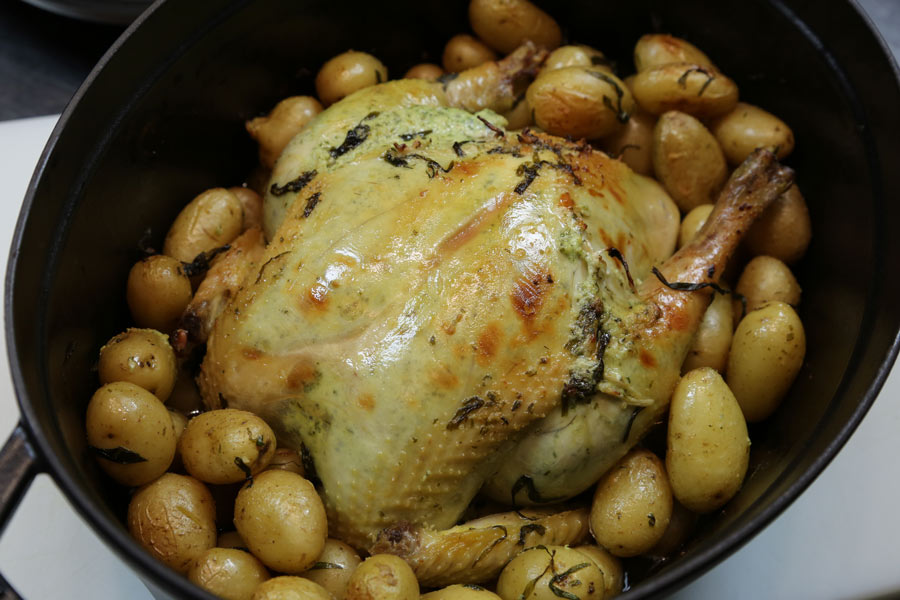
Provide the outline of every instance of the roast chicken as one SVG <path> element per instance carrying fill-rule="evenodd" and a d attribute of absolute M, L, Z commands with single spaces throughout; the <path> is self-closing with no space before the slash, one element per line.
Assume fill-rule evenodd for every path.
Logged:
<path fill-rule="evenodd" d="M 425 583 L 485 580 L 527 543 L 575 543 L 587 534 L 586 511 L 564 503 L 588 488 L 659 419 L 668 402 L 693 335 L 733 249 L 754 218 L 791 184 L 791 172 L 759 150 L 733 176 L 697 240 L 673 254 L 677 210 L 658 185 L 585 143 L 531 131 L 507 132 L 504 119 L 484 104 L 458 101 L 447 84 L 403 79 L 364 89 L 326 109 L 289 144 L 275 165 L 265 202 L 265 248 L 254 254 L 240 286 L 212 325 L 199 381 L 207 404 L 252 410 L 274 426 L 282 443 L 304 451 L 320 483 L 331 535 L 364 549 L 405 555 Z M 459 526 L 467 508 L 479 492 L 510 507 L 511 512 Z"/>

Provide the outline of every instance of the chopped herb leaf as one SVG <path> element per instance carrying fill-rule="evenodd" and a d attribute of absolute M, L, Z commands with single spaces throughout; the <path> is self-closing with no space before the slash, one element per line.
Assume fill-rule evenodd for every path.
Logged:
<path fill-rule="evenodd" d="M 535 532 L 539 535 L 545 535 L 546 529 L 543 525 L 536 523 L 530 523 L 522 526 L 520 529 L 517 545 L 524 546 L 525 544 L 526 538 L 529 533 Z"/>
<path fill-rule="evenodd" d="M 412 141 L 415 137 L 419 137 L 424 138 L 431 134 L 433 130 L 429 129 L 430 130 L 425 130 L 417 132 L 402 134 L 399 137 L 404 141 Z"/>
<path fill-rule="evenodd" d="M 272 195 L 277 196 L 281 196 L 289 192 L 294 193 L 301 191 L 317 174 L 317 170 L 311 170 L 303 173 L 294 179 L 281 186 L 275 183 L 273 183 L 269 190 Z"/>
<path fill-rule="evenodd" d="M 607 248 L 607 254 L 611 257 L 619 261 L 622 265 L 625 271 L 630 288 L 634 291 L 635 287 L 633 279 L 631 275 L 630 270 L 626 261 L 622 253 L 618 249 L 614 247 Z"/>
<path fill-rule="evenodd" d="M 337 158 L 352 150 L 364 142 L 368 137 L 371 130 L 369 126 L 364 124 L 360 123 L 348 131 L 343 142 L 338 146 L 329 149 L 329 155 L 333 158 Z"/>
<path fill-rule="evenodd" d="M 311 214 L 313 210 L 320 200 L 321 192 L 316 192 L 307 199 L 306 205 L 303 212 L 303 217 L 308 218 Z"/>
<path fill-rule="evenodd" d="M 472 564 L 473 568 L 482 559 L 494 549 L 498 544 L 507 539 L 508 535 L 507 529 L 501 525 L 495 525 L 490 528 L 493 529 L 497 529 L 502 532 L 500 536 L 489 544 L 476 558 Z"/>
<path fill-rule="evenodd" d="M 205 273 L 210 267 L 211 261 L 219 254 L 229 250 L 231 246 L 227 244 L 208 251 L 199 253 L 190 263 L 182 263 L 182 269 L 185 275 L 192 277 Z"/>
<path fill-rule="evenodd" d="M 615 113 L 617 120 L 622 123 L 626 123 L 630 117 L 629 113 L 624 110 L 622 106 L 624 91 L 616 80 L 610 76 L 604 73 L 596 71 L 587 71 L 588 74 L 607 83 L 612 86 L 616 94 L 615 106 L 613 100 L 604 94 L 603 103 L 608 109 Z"/>
<path fill-rule="evenodd" d="M 125 465 L 138 463 L 147 461 L 148 460 L 135 452 L 120 446 L 113 448 L 99 448 L 92 445 L 87 448 L 100 457 L 111 462 Z"/>
<path fill-rule="evenodd" d="M 308 570 L 334 569 L 344 569 L 345 567 L 341 565 L 333 563 L 327 562 L 321 562 L 321 561 L 313 564 Z"/>
<path fill-rule="evenodd" d="M 623 435 L 622 442 L 623 443 L 627 442 L 636 417 L 641 411 L 644 407 L 639 406 L 634 408 L 630 416 L 628 421 Z"/>
<path fill-rule="evenodd" d="M 505 135 L 502 129 L 490 122 L 486 119 L 479 115 L 478 114 L 477 118 L 494 133 L 496 137 L 500 137 L 501 139 Z"/>
<path fill-rule="evenodd" d="M 699 90 L 697 94 L 698 97 L 702 95 L 710 84 L 716 77 L 714 73 L 707 69 L 699 66 L 695 66 L 685 71 L 679 78 L 677 82 L 682 88 L 686 88 L 686 83 L 688 76 L 692 73 L 699 73 L 706 75 L 707 79 Z"/>
<path fill-rule="evenodd" d="M 588 567 L 591 564 L 586 562 L 575 565 L 564 572 L 553 576 L 550 580 L 549 585 L 549 589 L 558 597 L 564 598 L 567 600 L 580 600 L 579 597 L 558 587 L 556 584 L 563 582 L 568 576 L 584 568 Z"/>
<path fill-rule="evenodd" d="M 237 467 L 243 472 L 245 476 L 245 480 L 252 486 L 253 480 L 252 476 L 252 472 L 249 466 L 239 457 L 235 457 L 234 462 Z"/>
<path fill-rule="evenodd" d="M 446 428 L 449 430 L 456 429 L 467 420 L 470 414 L 484 406 L 486 401 L 477 395 L 466 399 L 462 406 L 457 410 L 453 418 L 448 423 Z"/>
<path fill-rule="evenodd" d="M 676 291 L 697 291 L 707 287 L 711 288 L 716 292 L 724 295 L 732 293 L 713 282 L 702 282 L 698 283 L 680 282 L 671 282 L 667 281 L 660 271 L 656 267 L 652 267 L 652 272 L 660 281 L 665 286 Z"/>

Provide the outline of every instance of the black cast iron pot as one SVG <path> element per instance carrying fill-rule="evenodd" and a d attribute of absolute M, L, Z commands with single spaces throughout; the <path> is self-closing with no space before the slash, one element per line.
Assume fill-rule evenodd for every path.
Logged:
<path fill-rule="evenodd" d="M 399 0 L 389 3 L 350 3 L 294 0 L 157 2 L 108 53 L 62 116 L 31 182 L 16 231 L 7 275 L 6 328 L 13 379 L 23 418 L 2 453 L 2 523 L 36 472 L 48 471 L 82 515 L 160 597 L 209 597 L 144 553 L 128 535 L 122 523 L 126 495 L 102 476 L 85 448 L 83 413 L 97 383 L 92 368 L 101 344 L 128 325 L 123 283 L 147 230 L 155 247 L 184 203 L 206 187 L 241 184 L 255 161 L 255 148 L 242 129 L 244 120 L 265 111 L 286 95 L 312 92 L 312 75 L 326 59 L 348 48 L 372 51 L 397 75 L 423 59 L 438 62 L 444 40 L 467 28 L 466 4 Z M 810 207 L 815 237 L 798 273 L 805 294 L 800 309 L 808 334 L 807 360 L 786 402 L 766 424 L 752 428 L 753 450 L 748 479 L 737 498 L 707 520 L 679 558 L 659 565 L 622 598 L 644 597 L 676 589 L 737 549 L 772 520 L 811 483 L 842 446 L 874 400 L 896 355 L 900 305 L 900 235 L 900 90 L 892 58 L 850 1 L 781 0 L 581 2 L 545 4 L 564 27 L 568 39 L 601 48 L 628 72 L 633 44 L 643 32 L 661 31 L 686 37 L 703 49 L 740 86 L 742 98 L 782 116 L 794 129 L 798 145 L 790 160 Z"/>

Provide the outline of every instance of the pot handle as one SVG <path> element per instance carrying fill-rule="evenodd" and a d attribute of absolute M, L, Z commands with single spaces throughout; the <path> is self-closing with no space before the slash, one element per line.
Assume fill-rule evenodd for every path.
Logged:
<path fill-rule="evenodd" d="M 38 457 L 29 440 L 23 425 L 20 421 L 0 451 L 0 480 L 4 484 L 0 490 L 0 533 L 1 535 L 9 519 L 37 473 L 41 471 Z M 20 600 L 20 597 L 0 572 L 0 600 Z"/>

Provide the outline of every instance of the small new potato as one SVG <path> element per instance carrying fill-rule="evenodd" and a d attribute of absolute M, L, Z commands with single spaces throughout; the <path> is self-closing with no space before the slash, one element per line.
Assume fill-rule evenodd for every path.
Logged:
<path fill-rule="evenodd" d="M 434 81 L 446 73 L 443 68 L 438 65 L 431 63 L 420 63 L 412 67 L 405 73 L 404 78 L 409 79 L 424 79 L 430 81 Z"/>
<path fill-rule="evenodd" d="M 303 577 L 291 576 L 279 576 L 270 579 L 259 585 L 253 594 L 251 600 L 334 600 L 333 596 L 321 586 Z"/>
<path fill-rule="evenodd" d="M 586 45 L 566 45 L 558 48 L 549 54 L 542 67 L 542 71 L 550 71 L 562 68 L 575 66 L 592 67 L 614 74 L 609 65 L 609 61 L 602 52 Z"/>
<path fill-rule="evenodd" d="M 559 46 L 562 40 L 562 33 L 560 27 L 552 17 L 528 0 L 471 0 L 469 7 L 469 23 L 477 36 L 491 47 L 503 54 L 508 54 L 530 39 L 537 46 L 552 50 Z"/>
<path fill-rule="evenodd" d="M 133 319 L 138 326 L 166 332 L 174 330 L 179 319 L 192 299 L 192 289 L 190 280 L 185 273 L 181 261 L 166 255 L 154 255 L 138 261 L 130 270 L 126 286 L 126 300 Z"/>
<path fill-rule="evenodd" d="M 574 596 L 580 600 L 600 600 L 606 597 L 606 589 L 604 575 L 593 559 L 573 548 L 562 546 L 537 546 L 522 551 L 505 566 L 497 582 L 497 594 L 504 600 L 556 600 L 561 597 L 568 598 Z"/>
<path fill-rule="evenodd" d="M 660 66 L 672 63 L 690 63 L 716 70 L 715 66 L 706 54 L 686 40 L 665 34 L 645 34 L 637 42 L 634 51 L 634 62 L 636 71 L 640 72 Z"/>
<path fill-rule="evenodd" d="M 747 314 L 740 322 L 734 334 L 728 362 L 726 381 L 736 398 L 748 422 L 757 422 L 764 419 L 774 411 L 794 381 L 803 363 L 806 347 L 805 332 L 800 318 L 791 306 L 782 302 L 774 302 Z"/>
<path fill-rule="evenodd" d="M 702 204 L 691 209 L 682 221 L 679 234 L 678 247 L 682 247 L 692 241 L 703 226 L 714 208 L 714 204 Z"/>
<path fill-rule="evenodd" d="M 93 451 L 101 468 L 111 477 L 121 484 L 129 486 L 139 486 L 154 480 L 168 469 L 175 455 L 176 439 L 173 421 L 165 405 L 155 396 L 146 390 L 130 382 L 112 382 L 104 385 L 95 392 L 88 405 L 85 419 L 88 443 Z"/>
<path fill-rule="evenodd" d="M 243 226 L 243 209 L 240 201 L 234 193 L 224 188 L 214 188 L 201 193 L 185 206 L 176 218 L 169 230 L 164 241 L 163 254 L 189 264 L 200 254 L 216 249 L 229 243 L 241 233 Z"/>
<path fill-rule="evenodd" d="M 682 374 L 703 367 L 709 367 L 721 373 L 725 372 L 734 329 L 732 304 L 730 296 L 723 294 L 715 293 L 709 306 L 704 314 L 689 351 L 682 366 Z"/>
<path fill-rule="evenodd" d="M 666 466 L 673 493 L 680 503 L 690 510 L 699 513 L 709 512 L 722 506 L 735 495 L 740 488 L 748 467 L 750 446 L 746 422 L 736 399 L 717 370 L 704 367 L 689 372 L 681 378 L 671 398 L 667 438 Z"/>
<path fill-rule="evenodd" d="M 560 136 L 591 139 L 607 136 L 619 130 L 627 121 L 635 106 L 630 92 L 622 81 L 609 73 L 595 68 L 579 67 L 567 67 L 542 73 L 528 88 L 526 97 L 534 113 L 535 123 L 549 133 Z"/>
<path fill-rule="evenodd" d="M 248 133 L 259 144 L 259 155 L 260 163 L 268 168 L 272 168 L 286 145 L 292 138 L 304 128 L 307 123 L 323 110 L 321 103 L 311 96 L 293 96 L 280 101 L 268 115 L 257 117 L 246 122 L 245 126 Z"/>
<path fill-rule="evenodd" d="M 753 255 L 766 255 L 777 258 L 787 264 L 793 264 L 803 257 L 810 242 L 812 231 L 809 213 L 805 200 L 796 183 L 771 204 L 748 231 L 744 239 L 745 246 Z"/>
<path fill-rule="evenodd" d="M 361 558 L 352 547 L 341 541 L 329 538 L 326 541 L 322 552 L 312 567 L 303 574 L 304 577 L 319 584 L 334 596 L 335 600 L 343 600 L 352 574 L 361 562 Z"/>
<path fill-rule="evenodd" d="M 668 111 L 677 110 L 691 115 L 699 119 L 708 119 L 723 115 L 733 110 L 738 101 L 738 89 L 736 84 L 726 76 L 708 67 L 691 63 L 669 63 L 641 71 L 634 77 L 632 90 L 635 99 L 643 109 L 655 115 L 661 115 Z"/>
<path fill-rule="evenodd" d="M 652 150 L 653 138 L 653 131 L 657 118 L 635 106 L 627 122 L 622 128 L 602 140 L 602 150 L 626 163 L 631 169 L 640 174 L 648 176 L 653 176 Z"/>
<path fill-rule="evenodd" d="M 316 76 L 315 85 L 318 97 L 322 104 L 326 107 L 351 94 L 356 91 L 388 80 L 388 71 L 384 64 L 371 54 L 350 50 L 334 57 L 325 63 Z"/>
<path fill-rule="evenodd" d="M 687 212 L 702 204 L 715 204 L 719 193 L 728 178 L 728 166 L 718 142 L 700 121 L 688 114 L 671 110 L 660 117 L 654 129 L 653 154 L 653 165 L 657 177 L 683 212 Z"/>
<path fill-rule="evenodd" d="M 148 390 L 163 402 L 167 400 L 174 386 L 177 373 L 177 366 L 174 352 L 168 341 L 168 337 L 154 329 L 144 329 L 130 328 L 111 339 L 101 348 L 98 365 L 98 376 L 102 384 L 118 381 L 127 381 Z"/>
<path fill-rule="evenodd" d="M 269 578 L 269 573 L 259 560 L 247 552 L 239 549 L 219 547 L 208 550 L 193 561 L 188 573 L 188 579 L 200 587 L 225 600 L 250 600 L 258 585 Z"/>
<path fill-rule="evenodd" d="M 669 258 L 675 250 L 680 224 L 680 215 L 678 207 L 662 186 L 650 177 L 635 176 L 635 193 L 631 196 L 630 201 L 642 218 L 646 227 L 646 237 L 644 241 L 650 258 L 654 263 L 660 263 Z"/>
<path fill-rule="evenodd" d="M 262 419 L 250 412 L 233 409 L 219 409 L 203 413 L 190 420 L 179 442 L 179 449 L 185 468 L 191 475 L 204 482 L 214 484 L 238 483 L 266 468 L 275 452 L 276 442 L 274 432 Z"/>
<path fill-rule="evenodd" d="M 638 555 L 648 550 L 657 543 L 664 533 L 671 515 L 673 503 L 672 491 L 662 461 L 651 452 L 644 449 L 634 449 L 625 456 L 602 477 L 595 490 L 590 516 L 590 529 L 597 542 L 616 556 L 625 557 Z"/>
<path fill-rule="evenodd" d="M 791 153 L 794 147 L 794 138 L 792 130 L 778 117 L 756 106 L 739 101 L 734 109 L 711 124 L 710 129 L 719 142 L 728 161 L 733 165 L 740 165 L 756 148 L 767 148 L 773 151 L 779 160 L 783 159 Z"/>
<path fill-rule="evenodd" d="M 775 301 L 783 302 L 795 306 L 799 304 L 801 297 L 801 289 L 795 277 L 788 266 L 776 258 L 765 256 L 757 256 L 746 265 L 735 287 L 735 291 L 746 299 L 746 311 L 753 311 L 768 303 Z"/>
<path fill-rule="evenodd" d="M 590 558 L 603 574 L 604 588 L 604 593 L 601 597 L 605 600 L 615 597 L 622 592 L 624 581 L 624 572 L 621 563 L 618 558 L 613 555 L 603 548 L 596 545 L 584 545 L 575 547 L 576 550 Z"/>
<path fill-rule="evenodd" d="M 417 600 L 419 596 L 419 585 L 412 568 L 400 557 L 387 554 L 375 554 L 364 561 L 356 568 L 350 578 L 345 596 L 347 600 Z"/>
<path fill-rule="evenodd" d="M 501 597 L 486 589 L 476 585 L 468 584 L 454 584 L 422 595 L 420 600 L 497 600 Z"/>
<path fill-rule="evenodd" d="M 468 34 L 458 34 L 450 39 L 445 46 L 442 58 L 442 66 L 445 71 L 451 73 L 458 73 L 467 69 L 478 66 L 486 62 L 497 60 L 497 54 L 484 43 Z"/>
<path fill-rule="evenodd" d="M 513 108 L 501 115 L 507 120 L 506 129 L 512 131 L 519 130 L 524 128 L 533 124 L 533 112 L 526 96 L 523 94 L 517 100 Z"/>
<path fill-rule="evenodd" d="M 234 186 L 227 189 L 237 197 L 241 204 L 243 213 L 242 233 L 249 229 L 262 227 L 263 201 L 261 196 L 255 191 L 248 186 Z"/>
<path fill-rule="evenodd" d="M 194 560 L 213 547 L 216 541 L 215 508 L 212 496 L 204 485 L 192 477 L 170 473 L 166 473 L 151 483 L 138 489 L 129 503 L 127 521 L 130 534 L 155 558 L 181 573 L 186 573 Z"/>
<path fill-rule="evenodd" d="M 297 474 L 301 476 L 305 476 L 305 470 L 301 455 L 296 451 L 288 448 L 278 447 L 272 457 L 266 469 L 276 469 L 289 471 Z"/>
<path fill-rule="evenodd" d="M 261 473 L 239 491 L 235 502 L 234 523 L 249 550 L 269 568 L 284 573 L 302 573 L 314 564 L 323 550 L 327 536 L 327 524 L 324 506 L 314 487 L 309 481 L 294 473 L 280 470 L 269 470 Z"/>

